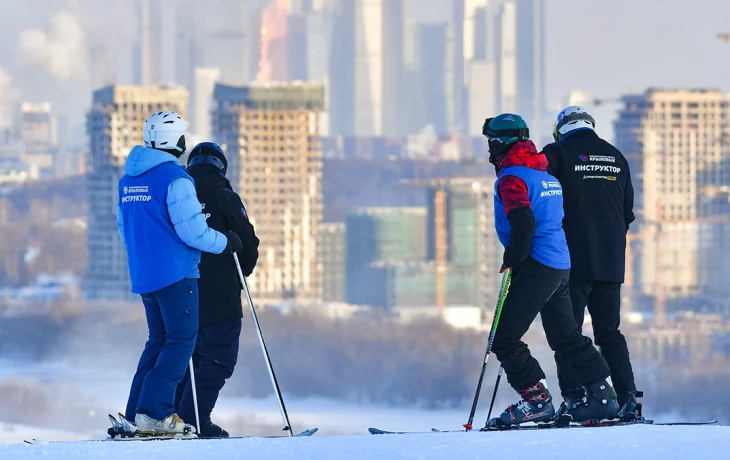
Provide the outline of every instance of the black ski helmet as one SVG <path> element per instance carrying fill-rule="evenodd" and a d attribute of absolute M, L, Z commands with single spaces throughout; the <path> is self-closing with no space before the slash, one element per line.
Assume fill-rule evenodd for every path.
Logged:
<path fill-rule="evenodd" d="M 225 176 L 227 171 L 228 163 L 222 148 L 218 144 L 211 142 L 204 142 L 196 145 L 189 154 L 187 165 L 189 167 L 198 164 L 210 164 L 214 166 Z"/>

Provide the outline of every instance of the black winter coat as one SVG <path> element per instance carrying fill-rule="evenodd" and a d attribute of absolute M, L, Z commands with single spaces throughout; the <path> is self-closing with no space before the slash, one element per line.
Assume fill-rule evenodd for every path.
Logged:
<path fill-rule="evenodd" d="M 618 149 L 602 139 L 593 130 L 585 129 L 573 133 L 561 141 L 547 145 L 543 150 L 549 161 L 548 172 L 557 178 L 563 186 L 564 214 L 563 226 L 571 256 L 571 278 L 603 281 L 624 282 L 626 235 L 630 225 L 635 219 L 633 212 L 634 194 L 628 162 Z"/>
<path fill-rule="evenodd" d="M 239 196 L 232 189 L 229 181 L 214 166 L 207 164 L 200 164 L 191 166 L 187 171 L 194 179 L 197 193 L 209 226 L 214 229 L 223 233 L 232 230 L 239 236 L 243 244 L 243 250 L 237 254 L 245 277 L 250 275 L 257 263 L 259 239 L 256 237 L 253 225 L 249 221 L 245 208 Z M 201 257 L 199 287 L 199 319 L 201 327 L 226 320 L 242 318 L 241 292 L 242 288 L 235 263 L 230 254 L 213 254 L 203 252 Z"/>

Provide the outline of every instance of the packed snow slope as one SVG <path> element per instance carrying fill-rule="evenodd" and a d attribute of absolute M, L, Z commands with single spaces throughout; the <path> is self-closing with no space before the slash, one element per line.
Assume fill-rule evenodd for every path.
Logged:
<path fill-rule="evenodd" d="M 177 460 L 190 459 L 200 460 L 255 459 L 298 460 L 309 459 L 329 460 L 352 459 L 507 459 L 614 460 L 626 458 L 653 460 L 730 459 L 730 427 L 716 426 L 691 427 L 685 426 L 630 426 L 520 432 L 460 433 L 433 433 L 398 435 L 326 436 L 316 435 L 310 438 L 249 439 L 124 442 L 68 442 L 0 445 L 0 459 L 113 459 L 172 458 Z M 398 427 L 381 427 L 388 430 Z"/>

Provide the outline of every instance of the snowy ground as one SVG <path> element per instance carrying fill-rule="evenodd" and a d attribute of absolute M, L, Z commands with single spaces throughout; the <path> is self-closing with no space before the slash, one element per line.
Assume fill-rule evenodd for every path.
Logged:
<path fill-rule="evenodd" d="M 535 431 L 529 432 L 420 434 L 380 436 L 315 436 L 311 438 L 125 442 L 65 442 L 29 445 L 25 444 L 0 445 L 0 459 L 76 459 L 165 458 L 205 460 L 250 459 L 300 460 L 307 459 L 333 460 L 348 459 L 509 459 L 614 460 L 626 458 L 653 460 L 726 459 L 730 450 L 730 427 L 680 427 L 634 426 L 627 427 Z"/>

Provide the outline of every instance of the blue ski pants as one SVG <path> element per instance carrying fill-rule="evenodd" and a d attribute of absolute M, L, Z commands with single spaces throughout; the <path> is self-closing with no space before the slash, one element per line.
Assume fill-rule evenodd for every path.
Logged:
<path fill-rule="evenodd" d="M 195 346 L 198 328 L 198 290 L 197 279 L 184 279 L 174 284 L 154 292 L 141 295 L 145 309 L 149 335 L 132 382 L 125 415 L 128 420 L 133 421 L 137 412 L 158 420 L 164 419 L 175 412 L 175 398 L 177 385 L 182 380 Z"/>

